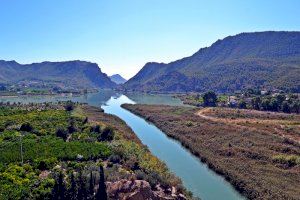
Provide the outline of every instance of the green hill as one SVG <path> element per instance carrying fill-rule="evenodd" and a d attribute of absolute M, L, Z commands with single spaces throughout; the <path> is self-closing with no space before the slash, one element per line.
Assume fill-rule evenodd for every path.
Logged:
<path fill-rule="evenodd" d="M 226 37 L 225 39 L 217 41 L 209 47 L 201 49 L 191 56 L 167 64 L 161 63 L 147 63 L 135 76 L 125 83 L 125 89 L 133 90 L 159 92 L 173 92 L 200 91 L 214 90 L 220 92 L 231 92 L 247 88 L 254 88 L 281 89 L 289 91 L 300 92 L 300 32 L 279 32 L 269 31 L 267 32 L 243 33 L 233 36 Z"/>
<path fill-rule="evenodd" d="M 75 88 L 79 89 L 88 88 L 112 88 L 116 86 L 116 84 L 110 80 L 108 76 L 100 71 L 101 70 L 96 63 L 92 63 L 83 61 L 77 61 L 55 62 L 47 62 L 28 64 L 23 65 L 18 63 L 14 61 L 6 61 L 0 60 L 0 83 L 5 84 L 15 84 L 21 82 L 27 81 L 28 82 L 32 81 L 50 84 L 65 87 Z"/>

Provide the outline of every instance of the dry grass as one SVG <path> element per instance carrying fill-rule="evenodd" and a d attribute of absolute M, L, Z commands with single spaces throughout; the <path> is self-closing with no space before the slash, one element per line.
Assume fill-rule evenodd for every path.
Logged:
<path fill-rule="evenodd" d="M 291 115 L 276 113 L 267 113 L 245 110 L 237 110 L 222 108 L 212 108 L 199 111 L 199 108 L 188 108 L 165 106 L 141 105 L 124 105 L 125 108 L 139 115 L 152 122 L 169 136 L 178 140 L 193 153 L 209 165 L 212 169 L 221 174 L 237 188 L 242 193 L 250 199 L 300 199 L 300 167 L 299 162 L 300 150 L 300 146 L 297 141 L 299 124 L 299 115 Z M 276 129 L 285 134 L 285 136 L 281 135 Z M 289 130 L 285 128 L 291 126 Z"/>

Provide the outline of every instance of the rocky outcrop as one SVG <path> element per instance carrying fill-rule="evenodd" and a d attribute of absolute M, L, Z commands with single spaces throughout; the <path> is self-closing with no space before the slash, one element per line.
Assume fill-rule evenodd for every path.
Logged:
<path fill-rule="evenodd" d="M 157 186 L 155 190 L 153 190 L 148 182 L 143 180 L 126 180 L 122 179 L 122 180 L 114 182 L 107 182 L 107 192 L 108 194 L 111 199 L 130 200 L 184 200 L 186 199 L 184 195 L 180 194 L 176 194 L 176 192 L 175 188 L 171 188 L 169 189 L 169 193 L 164 191 L 163 189 L 158 186 Z"/>

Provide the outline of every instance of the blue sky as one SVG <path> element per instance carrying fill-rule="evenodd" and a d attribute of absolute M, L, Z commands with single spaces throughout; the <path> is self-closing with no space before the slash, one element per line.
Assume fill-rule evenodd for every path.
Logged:
<path fill-rule="evenodd" d="M 242 32 L 247 32 L 271 30 L 287 30 L 300 31 L 300 1 L 296 0 L 105 0 L 12 0 L 0 0 L 0 59 L 9 60 L 15 60 L 21 63 L 28 63 L 44 61 L 85 60 L 98 63 L 102 70 L 108 74 L 119 73 L 127 78 L 136 74 L 146 62 L 152 61 L 161 62 L 168 62 L 191 55 L 203 47 L 209 46 L 218 39 Z"/>

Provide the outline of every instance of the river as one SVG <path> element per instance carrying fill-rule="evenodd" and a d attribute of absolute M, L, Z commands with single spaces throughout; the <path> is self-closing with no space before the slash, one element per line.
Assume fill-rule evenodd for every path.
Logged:
<path fill-rule="evenodd" d="M 160 104 L 175 105 L 183 105 L 181 101 L 170 96 L 166 95 L 131 94 L 126 95 L 119 94 L 113 91 L 106 90 L 98 93 L 75 97 L 68 96 L 62 97 L 54 97 L 48 96 L 13 98 L 0 98 L 0 101 L 21 102 L 27 103 L 32 102 L 51 102 L 69 100 L 87 103 L 94 106 L 102 107 L 106 113 L 114 114 L 124 120 L 133 130 L 144 144 L 147 145 L 150 151 L 161 160 L 164 161 L 171 171 L 179 177 L 183 182 L 184 186 L 196 196 L 204 200 L 235 200 L 244 199 L 226 180 L 211 170 L 196 157 L 193 155 L 176 141 L 166 136 L 165 134 L 152 124 L 122 108 L 120 104 L 129 103 Z"/>

